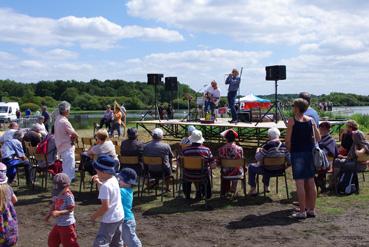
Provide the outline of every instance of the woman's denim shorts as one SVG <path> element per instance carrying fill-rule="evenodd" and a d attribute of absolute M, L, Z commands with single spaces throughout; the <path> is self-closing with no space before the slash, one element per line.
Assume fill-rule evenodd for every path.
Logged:
<path fill-rule="evenodd" d="M 313 163 L 313 159 L 312 152 L 298 152 L 296 153 L 291 153 L 291 161 L 292 165 L 293 179 L 296 180 L 304 179 L 305 180 L 312 178 L 314 178 L 315 174 L 315 168 Z"/>

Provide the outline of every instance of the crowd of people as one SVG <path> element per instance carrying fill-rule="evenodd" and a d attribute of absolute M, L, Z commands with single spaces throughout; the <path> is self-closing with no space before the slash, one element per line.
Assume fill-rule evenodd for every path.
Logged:
<path fill-rule="evenodd" d="M 269 171 L 263 164 L 264 158 L 276 158 L 283 157 L 292 169 L 292 175 L 295 182 L 299 209 L 291 216 L 298 219 L 316 216 L 317 185 L 323 192 L 336 187 L 339 171 L 350 163 L 358 163 L 358 171 L 366 169 L 368 162 L 360 157 L 369 156 L 369 143 L 356 122 L 352 120 L 347 121 L 345 130 L 340 137 L 342 141 L 339 148 L 330 134 L 330 122 L 320 122 L 318 114 L 310 105 L 310 94 L 301 92 L 300 98 L 294 100 L 292 107 L 292 116 L 288 121 L 285 142 L 280 139 L 281 134 L 279 128 L 271 127 L 268 131 L 268 141 L 258 148 L 252 162 L 244 167 L 242 162 L 236 167 L 222 167 L 221 163 L 222 159 L 242 161 L 246 155 L 243 148 L 237 144 L 238 134 L 234 129 L 229 129 L 221 133 L 225 143 L 217 150 L 211 150 L 205 143 L 203 133 L 194 126 L 188 126 L 187 135 L 181 140 L 179 150 L 176 150 L 180 156 L 202 158 L 204 166 L 200 169 L 182 169 L 182 189 L 186 199 L 191 200 L 192 183 L 195 187 L 195 200 L 212 197 L 212 171 L 221 166 L 223 177 L 238 179 L 222 179 L 220 191 L 222 197 L 237 194 L 238 180 L 247 173 L 250 187 L 249 196 L 258 195 L 256 175 L 263 176 L 264 191 L 269 192 L 270 177 L 282 171 L 278 170 Z M 114 130 L 120 127 L 123 115 L 120 106 L 114 107 L 114 111 L 108 106 L 100 126 L 106 126 L 95 133 L 95 144 L 82 154 L 82 168 L 89 172 L 99 191 L 98 198 L 101 202 L 100 207 L 89 217 L 93 221 L 99 221 L 100 225 L 93 246 L 142 246 L 136 232 L 136 224 L 133 212 L 133 187 L 138 184 L 139 177 L 147 173 L 155 180 L 163 178 L 169 192 L 170 177 L 177 166 L 172 163 L 176 156 L 170 145 L 163 140 L 164 132 L 159 128 L 152 129 L 152 140 L 145 144 L 140 141 L 137 129 L 131 127 L 127 131 L 127 139 L 123 140 L 118 154 L 113 142 L 109 138 Z M 79 246 L 74 212 L 76 203 L 70 185 L 76 181 L 75 166 L 75 143 L 79 136 L 68 119 L 71 105 L 64 100 L 58 106 L 54 124 L 49 132 L 49 124 L 45 124 L 46 114 L 42 114 L 30 129 L 20 129 L 16 122 L 10 123 L 9 128 L 0 138 L 1 147 L 0 178 L 0 244 L 7 243 L 3 246 L 14 246 L 18 238 L 18 230 L 16 213 L 14 205 L 17 199 L 11 187 L 16 176 L 18 167 L 24 167 L 27 186 L 31 186 L 34 180 L 32 176 L 32 165 L 28 159 L 26 144 L 42 149 L 47 142 L 45 153 L 48 157 L 48 163 L 44 166 L 52 165 L 58 158 L 62 160 L 62 172 L 54 175 L 50 210 L 45 219 L 55 218 L 55 224 L 48 236 L 48 246 Z M 331 168 L 317 171 L 314 165 L 312 150 L 317 144 L 332 161 Z M 160 170 L 149 170 L 142 158 L 147 156 L 161 158 L 163 164 Z M 119 156 L 138 156 L 138 166 L 120 168 Z M 325 175 L 332 170 L 332 177 L 327 183 Z M 201 176 L 206 179 L 196 181 Z"/>

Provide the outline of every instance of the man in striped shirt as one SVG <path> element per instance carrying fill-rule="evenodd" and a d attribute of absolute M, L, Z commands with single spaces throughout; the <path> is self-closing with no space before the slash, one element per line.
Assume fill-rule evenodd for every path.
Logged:
<path fill-rule="evenodd" d="M 182 151 L 183 156 L 200 157 L 204 159 L 205 167 L 201 174 L 205 173 L 206 175 L 207 190 L 205 194 L 205 187 L 204 184 L 196 185 L 196 199 L 201 199 L 201 195 L 205 195 L 207 199 L 210 198 L 212 193 L 211 188 L 210 180 L 211 170 L 216 167 L 216 163 L 214 158 L 209 148 L 203 145 L 204 139 L 200 130 L 194 130 L 191 135 L 189 139 L 192 144 L 188 147 Z M 191 183 L 184 181 L 183 184 L 183 191 L 185 195 L 186 199 L 190 199 L 191 189 Z M 184 170 L 184 178 L 189 177 L 187 178 L 192 178 L 200 175 L 200 171 L 188 170 Z"/>

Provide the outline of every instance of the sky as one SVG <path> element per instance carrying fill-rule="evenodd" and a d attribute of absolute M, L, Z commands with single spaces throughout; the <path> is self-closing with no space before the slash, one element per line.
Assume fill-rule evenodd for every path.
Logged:
<path fill-rule="evenodd" d="M 269 94 L 274 92 L 274 82 L 265 81 L 265 66 L 279 64 L 287 66 L 287 80 L 279 81 L 279 93 L 295 93 L 306 91 L 316 94 L 327 94 L 331 92 L 346 92 L 369 95 L 369 14 L 369 1 L 361 0 L 182 0 L 67 0 L 60 1 L 40 0 L 0 0 L 0 79 L 10 79 L 26 83 L 44 80 L 59 80 L 122 79 L 130 81 L 146 81 L 148 73 L 162 73 L 166 76 L 177 76 L 179 81 L 189 85 L 196 91 L 202 89 L 214 79 L 219 83 L 222 95 L 226 94 L 227 88 L 224 82 L 226 75 L 234 68 L 243 68 L 241 87 L 241 94 Z"/>

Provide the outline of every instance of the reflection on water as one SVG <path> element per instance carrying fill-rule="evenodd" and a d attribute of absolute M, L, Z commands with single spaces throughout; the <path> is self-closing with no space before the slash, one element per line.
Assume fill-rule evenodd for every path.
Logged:
<path fill-rule="evenodd" d="M 69 118 L 74 128 L 79 129 L 85 129 L 92 128 L 94 123 L 99 123 L 103 115 L 102 111 L 101 114 L 97 113 L 79 114 L 74 114 L 72 113 Z M 131 111 L 133 112 L 128 112 L 127 117 L 127 122 L 141 120 L 145 112 L 139 111 Z M 183 118 L 185 117 L 187 113 L 183 111 L 174 114 L 174 118 Z M 146 114 L 145 120 L 151 120 L 155 117 L 148 114 L 147 116 Z"/>
<path fill-rule="evenodd" d="M 369 115 L 369 106 L 359 106 L 355 107 L 334 107 L 332 112 L 336 115 L 347 115 L 349 116 L 354 114 L 358 114 Z"/>

